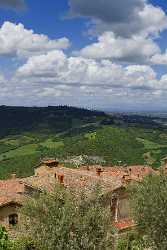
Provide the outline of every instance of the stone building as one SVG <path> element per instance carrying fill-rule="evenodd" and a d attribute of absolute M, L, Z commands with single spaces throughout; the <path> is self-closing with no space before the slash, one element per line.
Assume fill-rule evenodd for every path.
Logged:
<path fill-rule="evenodd" d="M 31 197 L 32 193 L 37 192 L 38 188 L 34 188 L 27 184 L 22 182 L 22 180 L 15 177 L 17 176 L 13 175 L 12 174 L 11 179 L 5 180 L 1 180 L 0 183 L 0 224 L 6 227 L 7 230 L 12 231 L 12 230 L 18 223 L 20 218 L 19 209 L 23 204 L 25 201 Z"/>
<path fill-rule="evenodd" d="M 77 193 L 81 188 L 86 190 L 84 192 L 90 193 L 95 185 L 99 184 L 105 197 L 105 205 L 110 206 L 114 225 L 119 232 L 123 232 L 128 229 L 134 226 L 134 223 L 131 216 L 128 193 L 126 188 L 129 183 L 133 181 L 141 181 L 144 176 L 152 173 L 156 173 L 152 168 L 143 166 L 119 167 L 86 166 L 76 169 L 64 168 L 56 160 L 44 160 L 36 167 L 34 176 L 26 178 L 19 179 L 14 175 L 8 180 L 0 181 L 0 223 L 10 230 L 19 223 L 19 212 L 18 208 L 28 199 L 31 199 L 32 194 L 35 192 L 41 192 L 44 190 L 49 192 L 53 192 L 55 185 L 60 184 L 66 188 L 75 190 Z"/>

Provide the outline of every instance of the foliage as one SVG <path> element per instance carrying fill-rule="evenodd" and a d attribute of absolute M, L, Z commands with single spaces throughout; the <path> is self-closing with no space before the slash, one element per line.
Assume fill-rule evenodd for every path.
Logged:
<path fill-rule="evenodd" d="M 9 249 L 11 245 L 9 240 L 8 235 L 4 227 L 0 226 L 0 250 L 9 250 Z"/>
<path fill-rule="evenodd" d="M 9 178 L 12 173 L 17 173 L 15 174 L 19 177 L 25 177 L 30 176 L 34 174 L 34 168 L 37 164 L 38 163 L 40 158 L 40 154 L 38 153 L 29 155 L 22 156 L 18 156 L 14 158 L 9 159 L 5 159 L 1 162 L 0 163 L 0 179 L 2 179 Z"/>
<path fill-rule="evenodd" d="M 96 137 L 90 140 L 87 135 L 87 133 L 85 138 L 85 134 L 72 137 L 66 137 L 64 140 L 64 147 L 59 150 L 65 155 L 82 155 L 84 154 L 90 156 L 98 156 L 103 157 L 105 161 L 109 164 L 114 164 L 118 165 L 118 161 L 122 161 L 123 164 L 143 164 L 144 160 L 143 157 L 144 149 L 141 143 L 137 141 L 133 134 L 130 130 L 126 129 L 108 126 L 103 127 L 96 130 Z"/>
<path fill-rule="evenodd" d="M 147 244 L 145 238 L 140 236 L 137 231 L 134 230 L 130 232 L 123 236 L 123 234 L 118 240 L 118 241 L 117 245 L 116 250 L 142 250 L 146 249 Z"/>
<path fill-rule="evenodd" d="M 132 204 L 135 218 L 138 225 L 139 232 L 146 236 L 149 240 L 150 244 L 152 244 L 155 249 L 161 250 L 165 250 L 167 245 L 167 201 L 167 176 L 162 173 L 159 175 L 151 175 L 145 178 L 142 183 L 135 185 L 132 189 Z"/>
<path fill-rule="evenodd" d="M 35 243 L 37 249 L 44 250 L 77 250 L 81 249 L 86 250 L 90 250 L 111 249 L 111 239 L 109 235 L 111 228 L 110 214 L 107 208 L 103 207 L 100 201 L 100 192 L 94 192 L 90 198 L 86 197 L 83 193 L 75 195 L 62 187 L 56 187 L 54 194 L 43 194 L 36 200 L 31 201 L 25 205 L 22 211 L 25 227 L 21 229 L 30 236 Z M 27 221 L 27 217 L 30 219 Z"/>
<path fill-rule="evenodd" d="M 31 239 L 27 238 L 21 238 L 19 239 L 15 239 L 15 240 L 11 242 L 11 245 L 9 249 L 7 250 L 35 250 L 34 243 Z"/>

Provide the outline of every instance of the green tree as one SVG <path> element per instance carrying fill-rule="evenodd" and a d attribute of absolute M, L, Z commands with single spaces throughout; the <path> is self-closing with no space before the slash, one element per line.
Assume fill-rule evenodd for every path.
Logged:
<path fill-rule="evenodd" d="M 9 250 L 10 246 L 10 241 L 9 240 L 8 235 L 4 227 L 0 226 L 0 250 Z"/>
<path fill-rule="evenodd" d="M 132 204 L 135 218 L 138 225 L 138 229 L 140 234 L 144 235 L 148 239 L 149 245 L 153 247 L 153 249 L 163 250 L 167 250 L 167 176 L 162 173 L 159 175 L 152 175 L 148 176 L 140 183 L 133 186 L 132 190 Z"/>
<path fill-rule="evenodd" d="M 111 226 L 110 213 L 109 209 L 103 207 L 100 192 L 92 192 L 94 193 L 87 198 L 83 193 L 75 195 L 63 187 L 56 187 L 54 194 L 43 194 L 37 199 L 35 199 L 27 203 L 22 210 L 24 225 L 23 231 L 28 234 L 35 243 L 36 249 L 45 250 L 86 250 L 92 250 L 111 249 L 112 242 L 111 237 Z M 29 218 L 27 222 L 27 218 Z"/>

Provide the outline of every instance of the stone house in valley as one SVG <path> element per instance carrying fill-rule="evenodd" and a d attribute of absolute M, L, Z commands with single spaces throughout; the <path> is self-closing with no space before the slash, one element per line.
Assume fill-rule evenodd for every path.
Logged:
<path fill-rule="evenodd" d="M 12 174 L 12 178 L 8 180 L 0 181 L 0 224 L 4 225 L 7 229 L 11 230 L 15 225 L 19 223 L 19 212 L 18 208 L 28 199 L 31 199 L 32 194 L 35 192 L 41 192 L 44 190 L 48 192 L 53 192 L 55 185 L 60 184 L 66 188 L 75 190 L 77 193 L 82 187 L 87 193 L 91 193 L 93 187 L 97 184 L 101 186 L 105 199 L 105 205 L 110 206 L 113 220 L 113 224 L 118 231 L 118 232 L 122 232 L 134 226 L 134 223 L 131 217 L 128 194 L 126 188 L 128 184 L 133 181 L 141 181 L 144 176 L 153 173 L 151 174 L 157 173 L 151 168 L 142 166 L 120 167 L 87 166 L 76 169 L 72 169 L 64 167 L 55 160 L 43 160 L 35 170 L 35 175 L 27 178 L 18 179 Z"/>

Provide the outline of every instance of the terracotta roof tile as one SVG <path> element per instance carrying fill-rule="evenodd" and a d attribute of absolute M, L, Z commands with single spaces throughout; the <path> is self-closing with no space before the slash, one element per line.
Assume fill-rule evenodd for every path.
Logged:
<path fill-rule="evenodd" d="M 131 219 L 123 219 L 119 221 L 114 223 L 115 229 L 116 227 L 119 231 L 127 229 L 131 227 L 134 227 L 135 225 L 134 221 Z"/>
<path fill-rule="evenodd" d="M 62 167 L 56 167 L 55 171 L 51 172 L 46 169 L 46 173 L 44 174 L 21 179 L 13 179 L 2 181 L 0 181 L 0 207 L 4 203 L 11 201 L 22 200 L 24 196 L 24 191 L 25 185 L 27 185 L 35 188 L 42 189 L 52 192 L 55 186 L 59 182 L 58 175 L 63 174 L 64 178 L 63 183 L 65 187 L 69 188 L 73 188 L 78 190 L 82 187 L 86 188 L 87 191 L 91 189 L 95 184 L 100 184 L 104 192 L 108 192 L 113 191 L 125 185 L 125 181 L 129 181 L 133 180 L 135 181 L 139 181 L 146 175 L 150 173 L 157 173 L 153 169 L 147 166 L 146 167 L 142 166 L 118 167 L 104 167 L 97 165 L 92 166 L 87 166 L 77 169 L 73 169 Z M 101 169 L 100 173 L 97 174 L 97 169 Z"/>

